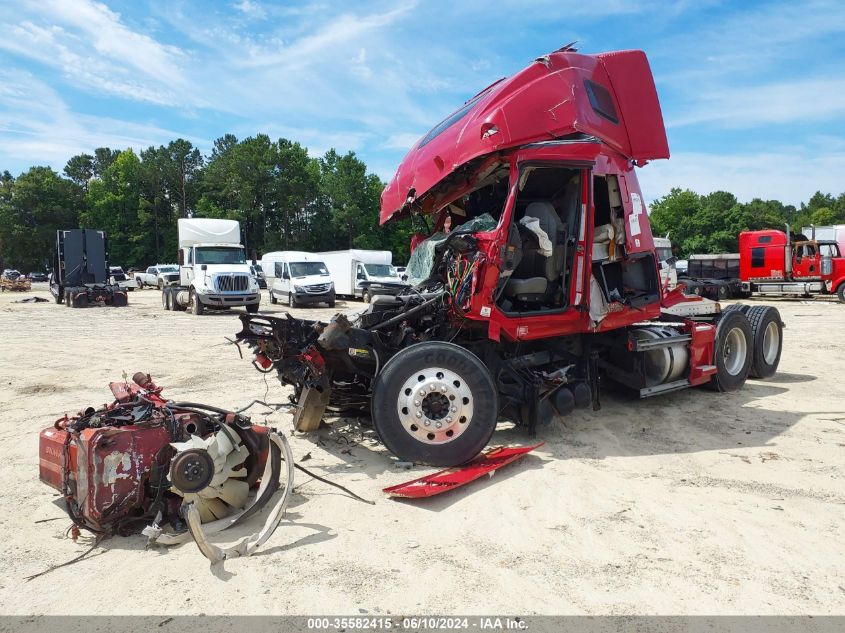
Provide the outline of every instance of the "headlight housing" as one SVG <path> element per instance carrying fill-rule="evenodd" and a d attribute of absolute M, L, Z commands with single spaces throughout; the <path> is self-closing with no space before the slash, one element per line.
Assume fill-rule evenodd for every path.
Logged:
<path fill-rule="evenodd" d="M 304 292 L 304 288 L 300 286 L 296 285 L 294 285 L 293 288 L 295 292 Z"/>

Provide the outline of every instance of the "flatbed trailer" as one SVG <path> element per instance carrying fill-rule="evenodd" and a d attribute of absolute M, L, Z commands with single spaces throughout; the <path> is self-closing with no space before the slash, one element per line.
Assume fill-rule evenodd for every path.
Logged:
<path fill-rule="evenodd" d="M 692 294 L 718 300 L 745 298 L 749 295 L 742 290 L 740 279 L 740 253 L 727 253 L 725 254 L 696 254 L 689 256 L 687 272 L 678 276 L 678 282 L 685 285 L 687 294 Z"/>

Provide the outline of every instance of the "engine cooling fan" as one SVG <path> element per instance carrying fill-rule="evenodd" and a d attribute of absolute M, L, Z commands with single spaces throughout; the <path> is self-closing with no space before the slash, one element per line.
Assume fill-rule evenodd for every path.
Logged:
<path fill-rule="evenodd" d="M 204 439 L 193 434 L 189 441 L 170 444 L 178 451 L 172 460 L 170 471 L 171 491 L 183 497 L 185 504 L 194 503 L 199 512 L 203 524 L 223 518 L 243 508 L 247 502 L 250 486 L 245 480 L 248 471 L 243 465 L 250 453 L 235 432 L 224 424 L 220 430 Z"/>

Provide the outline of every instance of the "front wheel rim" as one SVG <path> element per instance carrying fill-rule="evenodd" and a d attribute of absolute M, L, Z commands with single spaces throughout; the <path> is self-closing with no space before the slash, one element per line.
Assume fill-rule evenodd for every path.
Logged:
<path fill-rule="evenodd" d="M 768 365 L 772 365 L 776 360 L 780 345 L 780 332 L 776 323 L 772 320 L 767 326 L 764 332 L 762 348 L 763 348 L 763 356 L 765 361 Z"/>
<path fill-rule="evenodd" d="M 723 361 L 726 371 L 733 376 L 739 375 L 744 367 L 747 356 L 747 342 L 744 332 L 739 328 L 733 328 L 727 334 L 723 350 Z"/>
<path fill-rule="evenodd" d="M 431 367 L 414 372 L 400 388 L 397 403 L 397 411 L 401 425 L 410 436 L 424 444 L 443 445 L 454 441 L 463 434 L 471 424 L 474 410 L 474 404 L 472 391 L 461 376 L 447 369 L 438 367 Z"/>

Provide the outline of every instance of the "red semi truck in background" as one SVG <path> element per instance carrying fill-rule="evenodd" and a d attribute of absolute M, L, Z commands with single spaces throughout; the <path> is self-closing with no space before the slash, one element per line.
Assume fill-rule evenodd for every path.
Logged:
<path fill-rule="evenodd" d="M 755 295 L 798 295 L 802 296 L 825 295 L 837 295 L 840 301 L 845 302 L 845 261 L 836 242 L 807 239 L 800 235 L 794 237 L 788 232 L 776 230 L 749 231 L 741 233 L 739 237 L 740 263 L 740 279 L 743 292 Z"/>

